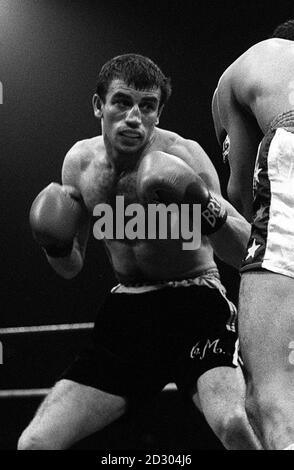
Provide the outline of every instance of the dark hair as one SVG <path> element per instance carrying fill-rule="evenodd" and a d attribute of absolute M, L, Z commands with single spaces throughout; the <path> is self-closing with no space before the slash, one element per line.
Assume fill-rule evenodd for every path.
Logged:
<path fill-rule="evenodd" d="M 113 79 L 122 79 L 128 86 L 133 85 L 137 90 L 150 89 L 157 86 L 161 91 L 160 106 L 165 105 L 171 94 L 171 83 L 170 79 L 166 77 L 158 66 L 149 58 L 138 54 L 129 53 L 115 57 L 104 64 L 99 73 L 96 92 L 103 102 L 105 99 L 109 86 Z"/>
<path fill-rule="evenodd" d="M 276 27 L 271 36 L 271 38 L 279 38 L 291 40 L 294 40 L 294 19 L 290 19 Z"/>

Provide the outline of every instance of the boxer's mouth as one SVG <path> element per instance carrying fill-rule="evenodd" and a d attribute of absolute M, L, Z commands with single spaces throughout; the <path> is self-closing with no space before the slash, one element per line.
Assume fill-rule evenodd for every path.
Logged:
<path fill-rule="evenodd" d="M 124 137 L 134 139 L 140 139 L 142 137 L 140 132 L 128 130 L 124 131 L 121 131 L 120 134 L 121 135 Z"/>

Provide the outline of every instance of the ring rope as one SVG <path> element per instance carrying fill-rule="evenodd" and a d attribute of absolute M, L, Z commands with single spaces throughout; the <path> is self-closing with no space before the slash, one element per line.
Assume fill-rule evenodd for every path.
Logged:
<path fill-rule="evenodd" d="M 55 332 L 63 331 L 82 330 L 87 330 L 93 328 L 94 324 L 92 321 L 87 323 L 80 323 L 64 324 L 48 325 L 32 326 L 14 327 L 0 328 L 0 335 L 18 334 L 29 333 Z"/>
<path fill-rule="evenodd" d="M 40 396 L 44 396 L 48 394 L 50 390 L 50 388 L 46 389 L 47 388 L 44 388 L 40 389 L 20 389 L 4 390 L 0 390 L 0 398 L 10 398 L 29 397 Z"/>
<path fill-rule="evenodd" d="M 95 323 L 91 322 L 88 322 L 86 323 L 60 324 L 52 325 L 31 326 L 17 327 L 0 328 L 0 335 L 20 334 L 29 333 L 56 332 L 62 331 L 85 330 L 92 329 Z M 18 398 L 40 396 L 46 396 L 49 392 L 51 388 L 40 388 L 38 389 L 22 389 L 0 390 L 0 398 Z M 172 391 L 177 390 L 177 386 L 173 383 L 169 383 L 164 387 L 163 391 Z"/>
<path fill-rule="evenodd" d="M 50 392 L 51 388 L 41 388 L 39 389 L 14 389 L 0 390 L 0 399 L 9 398 L 15 398 L 36 397 L 40 397 L 45 396 Z M 177 389 L 176 385 L 173 383 L 168 383 L 163 389 L 163 391 L 176 391 Z"/>

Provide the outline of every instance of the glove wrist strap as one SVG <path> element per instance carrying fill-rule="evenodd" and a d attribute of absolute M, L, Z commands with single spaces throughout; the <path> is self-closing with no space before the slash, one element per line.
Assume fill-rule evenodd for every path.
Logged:
<path fill-rule="evenodd" d="M 209 235 L 214 233 L 220 229 L 225 223 L 227 219 L 227 214 L 228 216 L 226 209 L 222 205 L 214 196 L 210 195 L 210 197 L 205 209 L 202 210 L 201 225 L 201 232 L 205 235 Z"/>

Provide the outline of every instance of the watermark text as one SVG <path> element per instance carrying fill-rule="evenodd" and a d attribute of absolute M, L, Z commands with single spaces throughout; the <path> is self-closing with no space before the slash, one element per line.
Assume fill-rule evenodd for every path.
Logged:
<path fill-rule="evenodd" d="M 114 239 L 119 240 L 127 239 L 132 240 L 136 239 L 141 240 L 169 239 L 183 240 L 182 246 L 183 250 L 195 250 L 199 248 L 201 244 L 201 204 L 193 204 L 192 211 L 188 204 L 181 204 L 180 207 L 176 204 L 172 203 L 168 205 L 151 203 L 146 206 L 136 203 L 125 205 L 124 200 L 124 196 L 116 196 L 116 201 L 114 207 L 106 203 L 97 204 L 93 211 L 93 215 L 98 218 L 93 227 L 93 234 L 96 239 L 100 240 L 105 239 L 110 240 Z"/>

